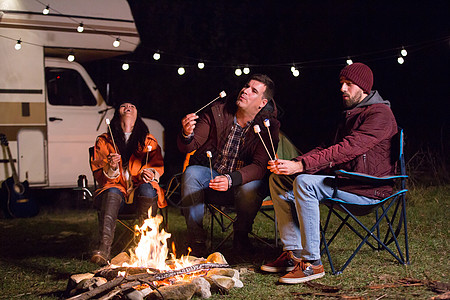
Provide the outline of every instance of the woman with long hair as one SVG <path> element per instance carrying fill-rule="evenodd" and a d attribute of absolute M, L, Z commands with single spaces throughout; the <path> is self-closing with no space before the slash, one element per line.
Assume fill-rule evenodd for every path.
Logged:
<path fill-rule="evenodd" d="M 95 192 L 94 205 L 99 211 L 99 240 L 98 245 L 91 258 L 91 262 L 101 265 L 106 265 L 110 257 L 111 247 L 114 236 L 117 217 L 120 210 L 126 206 L 137 210 L 141 224 L 148 216 L 149 208 L 151 208 L 151 216 L 155 216 L 159 207 L 164 208 L 166 204 L 162 190 L 159 185 L 159 179 L 164 171 L 163 159 L 161 149 L 153 135 L 149 133 L 148 128 L 139 115 L 136 106 L 130 101 L 120 103 L 111 121 L 108 132 L 101 135 L 97 138 L 94 149 L 94 154 L 91 160 L 91 165 L 95 179 L 100 185 Z"/>

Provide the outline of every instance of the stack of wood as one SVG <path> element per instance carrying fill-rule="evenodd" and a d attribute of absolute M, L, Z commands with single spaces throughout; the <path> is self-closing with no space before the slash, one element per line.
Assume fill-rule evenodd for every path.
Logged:
<path fill-rule="evenodd" d="M 212 292 L 223 293 L 227 293 L 232 287 L 242 287 L 243 285 L 239 278 L 239 272 L 230 267 L 223 256 L 219 253 L 213 253 L 206 259 L 196 259 L 194 264 L 188 267 L 166 271 L 162 271 L 150 268 L 132 267 L 114 267 L 108 266 L 91 273 L 79 274 L 72 275 L 69 281 L 66 294 L 69 300 L 99 299 L 190 299 L 193 295 L 197 295 L 202 298 L 209 298 Z M 180 275 L 188 275 L 189 280 L 184 279 L 180 281 Z"/>

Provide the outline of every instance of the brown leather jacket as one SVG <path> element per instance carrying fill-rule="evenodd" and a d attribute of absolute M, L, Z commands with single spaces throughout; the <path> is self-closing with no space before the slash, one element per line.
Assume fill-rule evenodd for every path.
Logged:
<path fill-rule="evenodd" d="M 397 132 L 397 124 L 388 101 L 382 99 L 377 91 L 372 91 L 362 102 L 352 109 L 345 111 L 345 121 L 339 128 L 335 144 L 325 149 L 318 148 L 294 159 L 303 162 L 306 173 L 314 173 L 328 169 L 341 169 L 352 172 L 363 173 L 374 176 L 382 176 L 393 175 L 395 171 L 395 162 L 392 158 L 391 143 L 394 136 Z M 372 198 L 382 199 L 392 194 L 392 186 L 387 185 L 379 186 L 374 186 L 366 184 L 359 184 L 349 180 L 339 180 L 339 189 Z"/>
<path fill-rule="evenodd" d="M 191 157 L 189 164 L 201 165 L 209 167 L 209 160 L 205 151 L 212 151 L 212 165 L 220 158 L 222 150 L 234 121 L 235 111 L 235 107 L 233 103 L 217 102 L 200 115 L 195 128 L 193 137 L 187 139 L 183 137 L 181 130 L 177 138 L 178 149 L 183 153 L 188 153 L 197 150 Z M 262 179 L 267 172 L 267 168 L 269 157 L 259 137 L 253 130 L 253 126 L 258 124 L 261 130 L 260 134 L 263 139 L 265 144 L 273 157 L 272 149 L 269 135 L 267 129 L 263 123 L 266 118 L 270 120 L 270 132 L 275 150 L 277 149 L 279 138 L 279 132 L 280 122 L 276 119 L 277 111 L 275 103 L 272 99 L 258 114 L 255 118 L 251 128 L 247 131 L 243 147 L 239 150 L 238 159 L 243 166 L 238 170 L 234 171 L 230 174 L 233 186 L 244 184 L 254 180 Z"/>

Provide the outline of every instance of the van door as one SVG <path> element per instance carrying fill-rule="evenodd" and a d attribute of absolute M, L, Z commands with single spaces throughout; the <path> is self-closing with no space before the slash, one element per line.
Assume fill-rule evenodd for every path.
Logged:
<path fill-rule="evenodd" d="M 88 149 L 94 144 L 97 136 L 101 133 L 106 131 L 106 126 L 101 111 L 107 109 L 106 105 L 90 77 L 81 65 L 57 59 L 46 59 L 45 73 L 47 93 L 48 153 L 49 187 L 71 187 L 76 186 L 78 175 L 82 174 L 87 175 L 91 183 L 93 182 L 90 169 Z M 111 118 L 113 113 L 111 109 L 106 117 Z"/>

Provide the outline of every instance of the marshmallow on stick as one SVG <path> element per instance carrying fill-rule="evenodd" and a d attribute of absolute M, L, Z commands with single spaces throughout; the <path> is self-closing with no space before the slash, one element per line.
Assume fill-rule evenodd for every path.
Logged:
<path fill-rule="evenodd" d="M 270 121 L 269 119 L 265 119 L 264 122 L 265 127 L 267 128 L 271 144 L 275 159 L 277 159 L 278 158 L 274 148 L 273 142 L 270 131 L 269 126 L 270 128 Z"/>
<path fill-rule="evenodd" d="M 196 114 L 202 110 L 213 102 L 220 98 L 224 98 L 226 95 L 225 91 L 221 91 L 218 97 L 215 98 L 211 101 L 205 105 L 201 108 L 197 110 L 194 114 Z"/>
<path fill-rule="evenodd" d="M 210 151 L 206 151 L 206 154 L 209 159 L 210 168 L 211 176 L 211 180 L 213 179 L 212 170 L 212 162 L 211 164 L 212 153 Z"/>
<path fill-rule="evenodd" d="M 147 146 L 146 161 L 146 166 L 148 162 L 149 151 L 150 153 L 152 149 L 152 146 L 149 145 Z"/>
<path fill-rule="evenodd" d="M 116 145 L 114 139 L 112 131 L 110 125 L 110 120 L 107 118 L 106 117 L 105 121 L 107 125 L 110 132 L 111 137 L 113 142 L 114 148 L 116 152 L 117 153 L 118 153 Z"/>
<path fill-rule="evenodd" d="M 261 129 L 260 129 L 259 125 L 254 125 L 254 132 L 258 134 L 259 138 L 260 138 L 263 145 L 271 161 L 272 160 L 273 160 L 263 140 L 260 134 Z"/>

